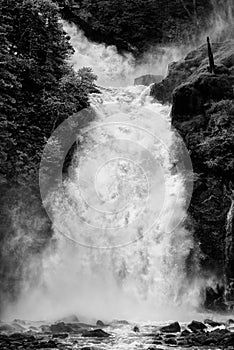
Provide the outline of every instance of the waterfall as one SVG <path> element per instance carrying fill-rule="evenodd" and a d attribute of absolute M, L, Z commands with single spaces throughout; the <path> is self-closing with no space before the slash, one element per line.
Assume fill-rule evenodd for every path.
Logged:
<path fill-rule="evenodd" d="M 200 292 L 200 280 L 189 281 L 186 272 L 186 264 L 194 245 L 192 233 L 185 228 L 184 221 L 192 190 L 192 169 L 190 159 L 183 142 L 171 127 L 170 106 L 163 106 L 150 98 L 150 87 L 138 86 L 119 87 L 128 84 L 127 71 L 132 76 L 134 71 L 132 58 L 128 56 L 124 58 L 118 55 L 115 50 L 95 44 L 91 44 L 86 41 L 81 52 L 81 62 L 76 63 L 78 68 L 88 56 L 88 65 L 93 65 L 94 73 L 102 74 L 102 67 L 109 65 L 103 72 L 107 77 L 105 85 L 112 83 L 118 87 L 100 88 L 100 92 L 90 95 L 91 112 L 96 117 L 87 127 L 80 128 L 80 120 L 82 124 L 90 111 L 83 111 L 74 116 L 52 135 L 46 149 L 55 150 L 55 160 L 59 151 L 58 139 L 67 127 L 65 141 L 72 146 L 74 136 L 78 146 L 74 154 L 69 174 L 58 187 L 44 197 L 44 203 L 53 222 L 53 237 L 49 246 L 44 252 L 40 282 L 34 288 L 25 286 L 17 304 L 7 309 L 7 316 L 30 319 L 57 319 L 72 313 L 89 318 L 101 318 L 105 320 L 116 318 L 124 318 L 130 320 L 154 320 L 159 321 L 171 319 L 188 320 L 199 304 Z M 158 60 L 161 64 L 154 73 L 165 73 L 168 57 Z"/>

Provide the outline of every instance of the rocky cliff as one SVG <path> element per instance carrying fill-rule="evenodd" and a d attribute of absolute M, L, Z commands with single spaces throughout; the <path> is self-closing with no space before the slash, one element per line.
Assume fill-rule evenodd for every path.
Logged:
<path fill-rule="evenodd" d="M 201 273 L 206 277 L 215 276 L 219 285 L 217 290 L 207 289 L 206 306 L 210 308 L 225 308 L 223 301 L 233 306 L 234 300 L 233 286 L 234 276 L 234 264 L 233 197 L 234 144 L 234 96 L 233 92 L 234 80 L 234 41 L 230 40 L 223 43 L 212 44 L 216 68 L 213 74 L 208 72 L 208 63 L 207 46 L 204 45 L 188 54 L 182 61 L 170 64 L 167 77 L 160 83 L 153 86 L 151 90 L 151 96 L 163 103 L 172 103 L 172 124 L 183 138 L 190 153 L 195 175 L 194 191 L 188 211 L 189 216 L 187 224 L 194 233 L 194 237 L 200 254 Z"/>

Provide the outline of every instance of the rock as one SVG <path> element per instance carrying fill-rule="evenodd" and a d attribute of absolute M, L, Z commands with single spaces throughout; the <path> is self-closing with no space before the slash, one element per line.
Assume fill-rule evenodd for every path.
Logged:
<path fill-rule="evenodd" d="M 59 334 L 53 333 L 53 336 L 51 337 L 56 338 L 64 339 L 68 337 L 70 335 L 67 333 L 57 333 Z"/>
<path fill-rule="evenodd" d="M 182 120 L 186 120 L 185 117 L 189 119 L 193 116 L 201 114 L 205 112 L 204 105 L 208 100 L 217 101 L 227 99 L 232 99 L 234 96 L 233 92 L 232 83 L 228 76 L 226 75 L 217 76 L 206 73 L 207 74 L 200 74 L 192 81 L 181 85 L 176 88 L 173 93 L 173 100 L 172 115 L 177 121 Z"/>
<path fill-rule="evenodd" d="M 216 322 L 212 320 L 208 319 L 206 319 L 205 318 L 204 323 L 210 325 L 212 327 L 217 327 L 222 325 L 222 323 Z"/>
<path fill-rule="evenodd" d="M 182 331 L 180 335 L 181 337 L 185 337 L 191 334 L 192 333 L 188 330 L 186 329 Z"/>
<path fill-rule="evenodd" d="M 194 320 L 187 326 L 192 332 L 196 332 L 203 331 L 208 327 L 206 325 L 201 322 L 195 321 Z"/>
<path fill-rule="evenodd" d="M 11 325 L 7 324 L 3 323 L 5 324 L 0 324 L 0 332 L 4 332 L 11 333 L 15 331 L 15 328 Z"/>
<path fill-rule="evenodd" d="M 143 85 L 148 86 L 153 83 L 159 83 L 163 80 L 163 76 L 159 75 L 155 75 L 147 74 L 136 78 L 134 81 L 134 85 Z"/>
<path fill-rule="evenodd" d="M 138 326 L 134 326 L 133 331 L 136 332 L 140 332 L 139 327 Z"/>
<path fill-rule="evenodd" d="M 99 319 L 96 323 L 96 325 L 100 327 L 104 327 L 106 325 L 100 320 Z"/>
<path fill-rule="evenodd" d="M 83 337 L 99 337 L 97 338 L 109 337 L 110 335 L 110 334 L 106 332 L 101 329 L 96 329 L 94 330 L 85 330 L 82 334 Z"/>
<path fill-rule="evenodd" d="M 170 338 L 175 338 L 176 336 L 176 334 L 166 334 L 164 338 L 167 338 L 165 339 Z"/>
<path fill-rule="evenodd" d="M 181 329 L 179 323 L 177 322 L 175 322 L 167 326 L 161 327 L 160 330 L 164 333 L 175 333 L 180 332 Z"/>
<path fill-rule="evenodd" d="M 177 343 L 176 339 L 172 338 L 168 338 L 170 339 L 165 339 L 165 344 L 170 345 L 177 345 Z"/>
<path fill-rule="evenodd" d="M 232 319 L 228 319 L 226 323 L 229 327 L 231 325 L 234 324 L 234 320 Z"/>
<path fill-rule="evenodd" d="M 73 329 L 71 325 L 67 324 L 64 323 L 64 322 L 61 322 L 54 324 L 50 326 L 50 331 L 53 333 L 64 333 L 69 332 L 67 333 L 73 332 Z"/>
<path fill-rule="evenodd" d="M 46 333 L 50 333 L 51 331 L 51 326 L 47 325 L 41 325 L 40 328 L 41 332 Z"/>
<path fill-rule="evenodd" d="M 234 333 L 231 333 L 225 337 L 223 341 L 223 345 L 228 346 L 234 346 Z"/>
<path fill-rule="evenodd" d="M 151 95 L 161 103 L 172 103 L 172 95 L 175 88 L 182 84 L 187 83 L 193 80 L 199 75 L 203 73 L 207 73 L 207 65 L 208 61 L 207 50 L 207 45 L 205 44 L 198 48 L 188 53 L 186 57 L 180 61 L 171 63 L 168 68 L 168 75 L 162 82 L 154 84 L 151 90 Z M 222 43 L 213 43 L 212 46 L 216 68 L 216 74 L 231 74 L 231 70 L 234 65 L 233 53 L 234 41 L 230 40 Z"/>
<path fill-rule="evenodd" d="M 54 341 L 50 340 L 48 341 L 43 341 L 38 344 L 36 348 L 41 349 L 57 349 L 58 347 L 56 343 Z"/>

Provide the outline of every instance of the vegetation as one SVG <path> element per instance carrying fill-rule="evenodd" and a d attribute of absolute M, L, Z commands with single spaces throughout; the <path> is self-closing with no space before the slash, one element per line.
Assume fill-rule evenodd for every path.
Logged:
<path fill-rule="evenodd" d="M 86 35 L 91 39 L 109 44 L 116 44 L 119 50 L 129 50 L 137 54 L 142 53 L 152 45 L 160 43 L 177 42 L 187 40 L 191 40 L 204 24 L 207 14 L 211 12 L 212 8 L 212 4 L 211 0 L 207 1 L 199 0 L 57 0 L 64 18 L 74 22 L 83 29 Z"/>
<path fill-rule="evenodd" d="M 1 43 L 0 48 L 0 124 L 1 182 L 6 181 L 19 182 L 24 177 L 34 173 L 37 169 L 43 147 L 54 128 L 70 115 L 80 110 L 88 105 L 88 93 L 93 87 L 95 77 L 89 68 L 85 68 L 76 73 L 67 62 L 69 56 L 73 53 L 73 49 L 69 42 L 69 38 L 63 30 L 62 25 L 59 20 L 59 14 L 57 5 L 48 0 L 2 0 L 0 7 L 2 20 L 0 26 Z"/>

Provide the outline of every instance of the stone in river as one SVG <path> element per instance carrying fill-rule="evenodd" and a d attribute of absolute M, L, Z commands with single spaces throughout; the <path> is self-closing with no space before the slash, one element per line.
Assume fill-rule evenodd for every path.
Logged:
<path fill-rule="evenodd" d="M 59 334 L 54 333 L 52 337 L 55 338 L 65 339 L 66 338 L 69 336 L 68 333 L 57 333 Z"/>
<path fill-rule="evenodd" d="M 212 320 L 208 319 L 206 319 L 205 318 L 204 323 L 210 325 L 211 327 L 215 327 L 223 325 L 221 324 L 223 323 L 216 322 Z"/>
<path fill-rule="evenodd" d="M 83 337 L 101 337 L 99 338 L 108 337 L 110 336 L 110 334 L 106 332 L 101 329 L 97 329 L 93 330 L 85 330 L 82 334 Z"/>
<path fill-rule="evenodd" d="M 192 333 L 188 330 L 186 329 L 181 332 L 181 336 L 184 337 L 189 335 Z"/>
<path fill-rule="evenodd" d="M 181 328 L 178 322 L 175 322 L 171 324 L 160 328 L 161 331 L 165 333 L 176 333 L 181 331 Z"/>
<path fill-rule="evenodd" d="M 99 320 L 97 320 L 96 325 L 100 327 L 104 327 L 105 325 L 103 321 Z"/>
<path fill-rule="evenodd" d="M 189 329 L 194 332 L 203 331 L 207 328 L 207 326 L 201 322 L 197 321 L 195 321 L 193 320 L 188 326 Z"/>

